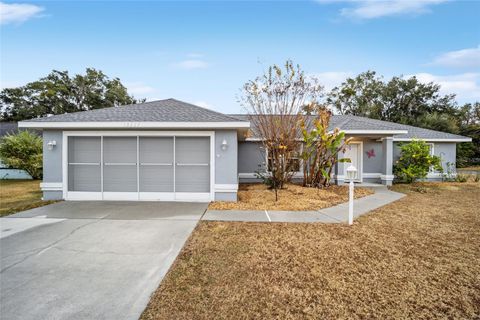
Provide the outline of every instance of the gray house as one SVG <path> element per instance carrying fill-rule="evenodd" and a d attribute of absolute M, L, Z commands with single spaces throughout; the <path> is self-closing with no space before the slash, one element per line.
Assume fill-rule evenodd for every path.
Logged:
<path fill-rule="evenodd" d="M 192 201 L 237 200 L 238 183 L 256 181 L 255 172 L 268 161 L 268 153 L 261 146 L 260 138 L 248 134 L 250 123 L 245 115 L 226 115 L 173 99 L 169 99 L 139 104 L 59 115 L 19 122 L 19 127 L 43 130 L 44 146 L 44 180 L 41 185 L 45 199 L 86 200 Z M 444 165 L 448 162 L 456 162 L 456 143 L 472 141 L 466 137 L 387 122 L 352 116 L 332 116 L 331 129 L 338 127 L 354 140 L 343 157 L 348 157 L 358 169 L 356 181 L 391 184 L 393 179 L 392 166 L 399 153 L 397 143 L 415 138 L 426 140 L 431 147 L 432 154 L 439 155 Z M 345 166 L 341 163 L 336 168 L 334 178 L 337 183 L 343 183 L 345 179 Z M 439 173 L 430 172 L 428 179 L 441 179 Z M 300 178 L 302 163 L 298 160 L 297 173 Z"/>

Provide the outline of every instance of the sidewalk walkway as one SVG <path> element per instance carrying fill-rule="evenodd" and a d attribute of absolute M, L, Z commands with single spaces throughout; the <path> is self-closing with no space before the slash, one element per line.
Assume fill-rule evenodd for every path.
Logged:
<path fill-rule="evenodd" d="M 233 221 L 256 222 L 295 222 L 299 223 L 306 222 L 335 223 L 342 223 L 347 222 L 348 212 L 348 202 L 335 206 L 315 211 L 252 211 L 230 210 L 209 210 L 203 215 L 202 220 L 215 221 Z M 378 186 L 373 187 L 375 194 L 354 200 L 354 217 L 356 218 L 373 210 L 400 199 L 406 195 L 404 194 L 388 190 L 386 186 Z"/>

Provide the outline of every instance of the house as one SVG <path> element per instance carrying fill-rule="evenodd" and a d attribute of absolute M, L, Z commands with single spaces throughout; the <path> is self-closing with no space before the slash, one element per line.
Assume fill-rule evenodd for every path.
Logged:
<path fill-rule="evenodd" d="M 236 201 L 238 183 L 257 181 L 255 174 L 259 166 L 268 162 L 268 154 L 262 149 L 260 137 L 249 135 L 250 123 L 245 115 L 227 115 L 173 99 L 59 115 L 19 122 L 19 127 L 43 130 L 44 146 L 44 179 L 41 185 L 45 199 L 88 200 L 145 200 L 168 201 Z M 432 153 L 441 157 L 444 165 L 448 162 L 455 162 L 457 143 L 472 140 L 466 137 L 361 117 L 334 115 L 331 120 L 331 128 L 338 127 L 354 140 L 343 157 L 349 157 L 358 169 L 356 181 L 391 184 L 393 179 L 392 167 L 399 154 L 398 142 L 409 141 L 414 138 L 424 139 L 430 144 Z M 339 163 L 336 168 L 334 178 L 337 183 L 343 183 L 345 179 L 345 164 Z M 432 172 L 428 179 L 440 179 L 439 174 Z M 297 166 L 300 174 L 301 163 Z"/>

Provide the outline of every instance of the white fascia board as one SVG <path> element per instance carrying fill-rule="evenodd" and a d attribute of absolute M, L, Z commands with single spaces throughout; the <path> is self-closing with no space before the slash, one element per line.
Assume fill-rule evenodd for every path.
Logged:
<path fill-rule="evenodd" d="M 22 121 L 17 124 L 21 128 L 34 128 L 38 129 L 61 128 L 73 128 L 77 129 L 100 128 L 104 129 L 105 128 L 116 129 L 120 128 L 125 129 L 202 129 L 223 129 L 250 128 L 250 122 L 170 122 L 150 122 L 146 121 L 142 122 L 46 122 L 26 121 Z"/>
<path fill-rule="evenodd" d="M 408 131 L 406 130 L 341 130 L 341 132 L 343 132 L 346 134 L 393 134 L 391 135 L 400 134 L 408 134 Z"/>
<path fill-rule="evenodd" d="M 471 142 L 472 140 L 472 138 L 394 138 L 393 141 L 404 142 L 406 142 L 414 140 L 422 140 L 428 142 Z"/>

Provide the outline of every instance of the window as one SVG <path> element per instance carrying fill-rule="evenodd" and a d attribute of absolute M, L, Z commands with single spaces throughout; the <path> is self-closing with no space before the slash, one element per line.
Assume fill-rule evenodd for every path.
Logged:
<path fill-rule="evenodd" d="M 299 146 L 299 149 L 293 153 L 289 161 L 288 167 L 290 168 L 291 172 L 299 172 L 302 170 L 301 163 L 301 159 L 300 157 L 302 146 Z M 268 149 L 267 156 L 267 168 L 268 172 L 272 172 L 272 163 L 273 161 L 271 152 Z"/>

